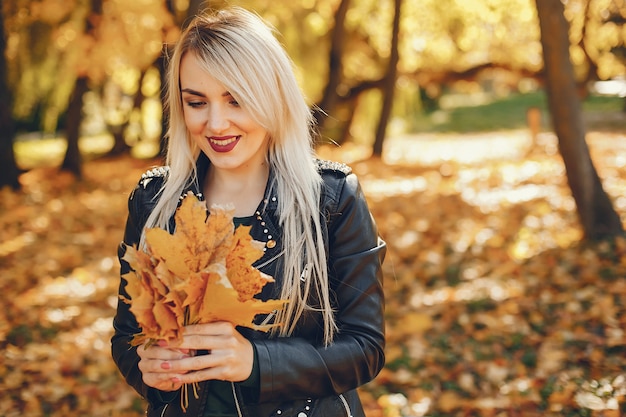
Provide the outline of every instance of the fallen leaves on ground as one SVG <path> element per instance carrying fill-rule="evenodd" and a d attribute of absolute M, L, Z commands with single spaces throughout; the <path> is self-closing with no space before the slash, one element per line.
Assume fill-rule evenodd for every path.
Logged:
<path fill-rule="evenodd" d="M 368 417 L 473 416 L 617 416 L 623 413 L 626 387 L 626 240 L 579 245 L 581 233 L 554 136 L 544 135 L 532 149 L 518 131 L 481 136 L 404 138 L 390 141 L 385 162 L 376 159 L 350 163 L 361 180 L 382 236 L 390 246 L 384 268 L 387 303 L 387 365 L 377 379 L 361 389 Z M 0 190 L 0 288 L 5 298 L 0 314 L 0 343 L 3 353 L 0 365 L 0 416 L 57 416 L 76 415 L 128 417 L 142 415 L 143 403 L 121 378 L 110 357 L 109 342 L 119 279 L 116 252 L 123 233 L 127 196 L 142 172 L 154 162 L 122 158 L 88 162 L 83 183 L 51 169 L 36 169 L 22 176 L 23 193 Z M 618 213 L 626 219 L 626 139 L 623 134 L 589 134 L 592 158 Z M 329 156 L 349 161 L 351 148 L 347 146 Z"/>

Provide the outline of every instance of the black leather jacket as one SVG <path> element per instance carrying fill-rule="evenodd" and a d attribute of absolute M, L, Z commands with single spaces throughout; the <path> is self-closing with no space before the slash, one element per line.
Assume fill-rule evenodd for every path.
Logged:
<path fill-rule="evenodd" d="M 287 338 L 269 338 L 267 334 L 244 328 L 239 329 L 254 345 L 260 377 L 260 386 L 253 389 L 239 383 L 231 384 L 240 416 L 258 417 L 281 416 L 334 417 L 346 416 L 361 417 L 365 415 L 355 389 L 374 378 L 384 365 L 384 302 L 381 266 L 387 246 L 379 237 L 356 176 L 345 165 L 326 161 L 317 161 L 324 185 L 320 209 L 325 221 L 331 288 L 339 332 L 331 346 L 323 347 L 319 313 L 310 312 L 301 317 L 296 333 Z M 189 407 L 184 415 L 181 411 L 179 397 L 167 404 L 162 401 L 161 393 L 143 383 L 138 366 L 139 357 L 128 342 L 139 330 L 137 323 L 127 304 L 119 301 L 114 323 L 115 334 L 112 338 L 112 356 L 126 380 L 148 403 L 147 416 L 180 416 L 203 417 L 207 384 L 201 384 L 200 400 L 189 395 Z M 145 173 L 128 199 L 129 213 L 123 242 L 118 250 L 120 259 L 124 254 L 126 245 L 136 245 L 148 215 L 154 207 L 154 198 L 167 174 L 167 168 L 161 167 Z M 276 242 L 255 265 L 264 272 L 274 277 L 277 282 L 265 286 L 259 298 L 279 298 L 281 280 L 277 270 L 280 260 L 281 245 L 276 196 L 267 191 L 266 202 L 260 206 L 265 225 L 253 222 L 251 234 L 254 239 L 263 240 L 270 234 Z M 201 157 L 198 166 L 198 177 L 202 178 L 209 163 Z M 121 261 L 121 274 L 127 273 L 129 266 L 125 261 Z M 190 190 L 199 195 L 199 185 L 191 184 Z M 125 295 L 125 281 L 121 280 L 120 293 Z"/>

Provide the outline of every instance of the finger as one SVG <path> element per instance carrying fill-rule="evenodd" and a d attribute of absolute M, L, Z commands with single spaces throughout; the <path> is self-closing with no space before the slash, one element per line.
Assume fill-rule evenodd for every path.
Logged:
<path fill-rule="evenodd" d="M 219 321 L 217 322 L 205 323 L 185 326 L 183 330 L 183 336 L 192 335 L 218 336 L 225 335 L 231 335 L 235 331 L 235 326 L 231 323 L 223 321 Z"/>
<path fill-rule="evenodd" d="M 170 372 L 176 372 L 182 374 L 186 374 L 186 373 L 214 367 L 220 364 L 220 356 L 212 352 L 208 353 L 194 356 L 174 361 L 167 361 L 161 365 L 162 369 L 166 369 Z"/>
<path fill-rule="evenodd" d="M 188 384 L 210 380 L 217 380 L 226 381 L 230 380 L 227 374 L 222 367 L 216 367 L 212 368 L 208 368 L 196 371 L 187 373 L 179 377 L 182 384 Z"/>
<path fill-rule="evenodd" d="M 226 350 L 220 350 L 207 355 L 202 355 L 173 362 L 171 370 L 180 373 L 181 380 L 185 383 L 196 382 L 208 379 L 214 379 L 232 381 L 236 382 L 245 380 L 249 377 L 252 370 L 252 361 L 246 361 L 234 351 Z"/>
<path fill-rule="evenodd" d="M 211 352 L 220 349 L 226 349 L 233 348 L 236 344 L 236 339 L 231 336 L 222 336 L 190 335 L 185 337 L 181 343 L 181 347 L 197 354 L 200 351 L 206 351 Z M 195 355 L 188 354 L 190 357 Z"/>
<path fill-rule="evenodd" d="M 153 346 L 144 350 L 144 347 L 138 347 L 137 352 L 138 356 L 143 359 L 150 359 L 173 360 L 179 359 L 193 355 L 188 349 L 165 348 L 161 347 Z"/>
<path fill-rule="evenodd" d="M 220 363 L 215 366 L 210 366 L 202 368 L 182 374 L 179 377 L 182 383 L 190 383 L 199 382 L 207 380 L 217 380 L 238 382 L 243 381 L 250 376 L 251 367 L 246 370 L 239 367 L 237 363 L 230 361 L 223 362 L 223 361 L 219 359 L 215 362 Z"/>
<path fill-rule="evenodd" d="M 180 375 L 174 374 L 159 374 L 150 373 L 144 374 L 142 376 L 143 381 L 147 385 L 160 390 L 167 391 L 174 391 L 180 388 L 183 384 L 180 378 Z"/>
<path fill-rule="evenodd" d="M 165 359 L 140 358 L 138 365 L 138 367 L 142 373 L 157 373 L 164 374 L 175 371 L 178 372 L 184 372 L 185 368 L 182 366 L 174 366 L 171 364 L 176 364 L 189 356 L 187 356 Z"/>

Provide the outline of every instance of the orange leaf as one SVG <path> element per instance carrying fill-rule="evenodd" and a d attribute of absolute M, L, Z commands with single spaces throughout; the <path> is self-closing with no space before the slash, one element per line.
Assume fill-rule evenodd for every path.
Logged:
<path fill-rule="evenodd" d="M 242 302 L 238 293 L 235 289 L 224 285 L 223 277 L 215 273 L 211 273 L 208 277 L 208 282 L 207 286 L 211 289 L 205 292 L 202 302 L 201 309 L 198 314 L 200 318 L 199 323 L 205 323 L 215 321 L 227 321 L 236 325 L 248 327 L 258 330 L 267 330 L 274 325 L 270 325 L 262 326 L 253 324 L 254 317 L 258 314 L 268 313 L 284 308 L 285 300 L 273 300 L 263 301 L 254 299 L 250 299 Z"/>
<path fill-rule="evenodd" d="M 129 298 L 121 298 L 125 302 L 130 304 L 130 310 L 135 316 L 142 329 L 142 334 L 137 336 L 133 341 L 133 345 L 141 344 L 145 338 L 173 340 L 177 338 L 184 324 L 183 319 L 177 319 L 176 311 L 181 309 L 181 302 L 177 303 L 173 295 L 164 284 L 158 267 L 152 267 L 151 259 L 149 255 L 129 246 L 123 259 L 133 266 L 134 270 L 123 276 L 128 282 L 126 288 Z M 136 279 L 129 279 L 134 275 Z"/>
<path fill-rule="evenodd" d="M 129 247 L 124 257 L 133 269 L 123 277 L 128 281 L 127 290 L 129 298 L 125 299 L 143 332 L 135 337 L 132 344 L 139 344 L 146 340 L 179 340 L 185 324 L 207 323 L 214 321 L 228 321 L 234 324 L 264 331 L 281 324 L 257 325 L 253 321 L 258 314 L 266 314 L 283 308 L 287 301 L 281 300 L 260 301 L 253 298 L 273 278 L 261 272 L 251 265 L 263 255 L 264 244 L 252 239 L 250 232 L 251 227 L 242 226 L 235 230 L 233 222 L 234 210 L 217 206 L 211 207 L 211 214 L 207 217 L 206 205 L 190 193 L 183 201 L 175 215 L 176 227 L 173 235 L 159 228 L 146 229 L 146 253 Z"/>
<path fill-rule="evenodd" d="M 178 277 L 186 277 L 191 273 L 203 270 L 213 263 L 221 262 L 227 255 L 233 235 L 234 225 L 232 220 L 233 210 L 213 206 L 210 217 L 210 221 L 207 221 L 207 212 L 205 204 L 197 199 L 193 194 L 189 193 L 175 214 L 176 229 L 173 235 L 164 230 L 159 228 L 146 229 L 146 241 L 153 256 L 165 262 L 169 270 Z"/>
<path fill-rule="evenodd" d="M 251 299 L 269 282 L 274 282 L 273 278 L 252 267 L 252 263 L 260 258 L 263 254 L 264 243 L 253 240 L 249 233 L 251 226 L 241 226 L 236 229 L 231 248 L 226 258 L 226 266 L 228 279 L 236 290 L 239 296 L 239 301 L 246 301 Z"/>

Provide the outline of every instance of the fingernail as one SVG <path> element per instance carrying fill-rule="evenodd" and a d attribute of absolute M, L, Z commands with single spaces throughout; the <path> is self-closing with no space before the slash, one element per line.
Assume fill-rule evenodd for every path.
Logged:
<path fill-rule="evenodd" d="M 167 341 L 163 340 L 159 340 L 157 343 L 158 346 L 160 347 L 164 347 L 168 346 L 168 345 Z"/>
<path fill-rule="evenodd" d="M 178 377 L 174 377 L 170 379 L 173 383 L 177 383 L 176 384 L 181 382 L 181 379 Z"/>
<path fill-rule="evenodd" d="M 165 361 L 161 363 L 161 368 L 164 369 L 169 370 L 171 368 L 171 364 L 168 362 Z"/>

